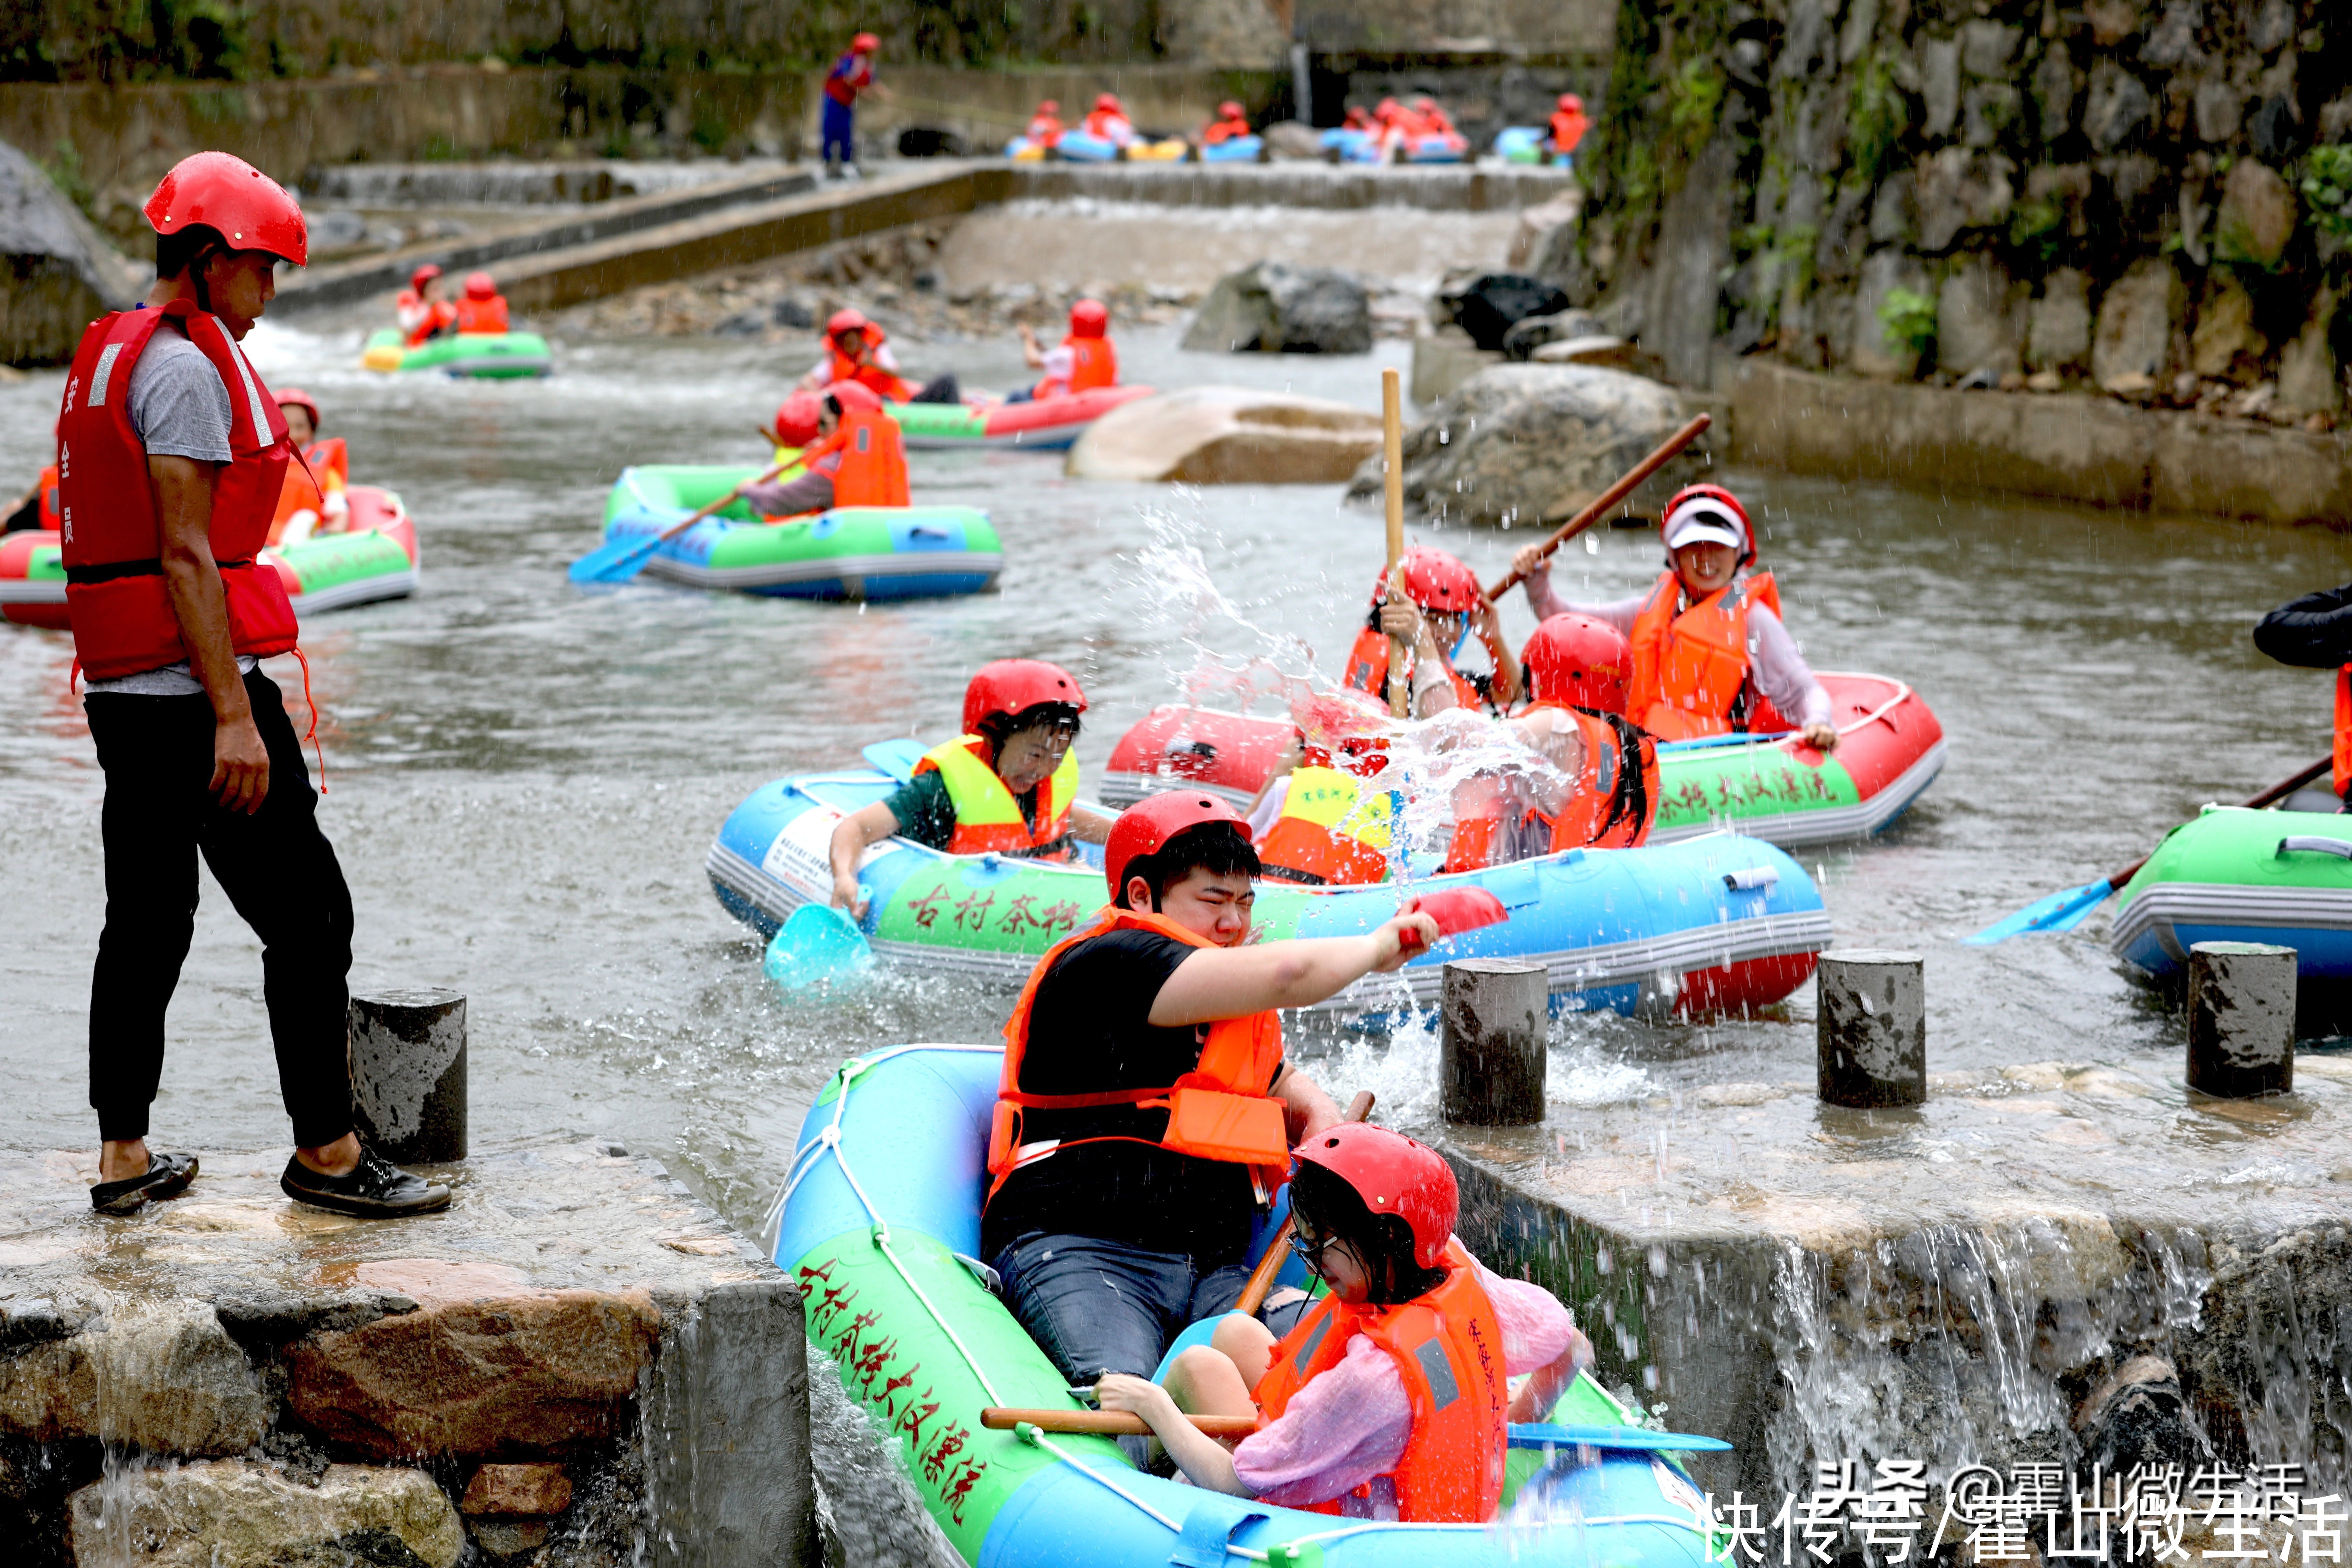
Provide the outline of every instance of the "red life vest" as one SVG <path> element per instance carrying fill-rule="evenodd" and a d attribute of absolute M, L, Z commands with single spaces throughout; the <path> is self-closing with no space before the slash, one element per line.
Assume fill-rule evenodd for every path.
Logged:
<path fill-rule="evenodd" d="M 461 334 L 506 334 L 510 331 L 509 304 L 503 296 L 495 294 L 487 299 L 478 299 L 468 296 L 458 300 L 455 305 L 454 319 L 457 331 Z"/>
<path fill-rule="evenodd" d="M 1249 1165 L 1262 1203 L 1287 1179 L 1289 1148 L 1284 1102 L 1268 1092 L 1283 1061 L 1279 1016 L 1271 1010 L 1211 1023 L 1196 1068 L 1171 1085 L 1057 1096 L 1027 1094 L 1019 1088 L 1032 1008 L 1042 980 L 1064 953 L 1082 942 L 1121 930 L 1149 930 L 1200 949 L 1215 944 L 1163 916 L 1106 906 L 1092 923 L 1055 944 L 1035 964 L 1004 1028 L 1006 1050 L 992 1120 L 987 1165 L 992 1199 L 1012 1171 L 1082 1142 L 1152 1141 L 1121 1133 L 1023 1143 L 1021 1136 L 1023 1110 L 1076 1110 L 1117 1107 L 1169 1110 L 1168 1123 L 1156 1145 L 1188 1156 Z"/>
<path fill-rule="evenodd" d="M 1476 1266 L 1457 1242 L 1448 1242 L 1445 1279 L 1434 1289 L 1395 1307 L 1352 1304 L 1328 1294 L 1274 1347 L 1267 1371 L 1252 1393 L 1265 1424 L 1279 1418 L 1304 1384 L 1343 1360 L 1350 1339 L 1360 1333 L 1391 1357 L 1406 1388 L 1413 1421 L 1404 1454 L 1391 1476 L 1402 1522 L 1483 1523 L 1492 1519 L 1501 1498 L 1507 1449 L 1507 1386 L 1502 1337 L 1494 1307 L 1478 1282 Z M 1311 1511 L 1338 1514 L 1339 1499 L 1308 1506 Z"/>
<path fill-rule="evenodd" d="M 1580 141 L 1589 124 L 1588 117 L 1581 111 L 1558 110 L 1549 119 L 1549 139 L 1553 152 L 1560 153 L 1572 153 Z"/>
<path fill-rule="evenodd" d="M 1057 144 L 1065 131 L 1065 126 L 1058 117 L 1041 113 L 1033 118 L 1024 133 L 1025 139 L 1036 146 L 1050 148 Z"/>
<path fill-rule="evenodd" d="M 1097 110 L 1089 112 L 1083 121 L 1085 131 L 1095 138 L 1123 146 L 1132 140 L 1135 134 L 1131 121 L 1122 114 L 1113 110 Z"/>
<path fill-rule="evenodd" d="M 1251 134 L 1251 127 L 1245 116 L 1231 119 L 1222 119 L 1212 122 L 1203 132 L 1202 141 L 1207 144 L 1217 144 Z"/>
<path fill-rule="evenodd" d="M 37 484 L 39 525 L 42 530 L 54 532 L 61 530 L 61 515 L 59 506 L 59 466 L 53 462 L 42 470 Z"/>
<path fill-rule="evenodd" d="M 300 449 L 301 461 L 288 463 L 268 542 L 277 546 L 286 525 L 299 510 L 324 512 L 327 493 L 347 489 L 348 458 L 345 443 L 341 437 L 324 437 Z"/>
<path fill-rule="evenodd" d="M 420 345 L 437 333 L 446 331 L 458 321 L 457 308 L 446 300 L 436 300 L 419 304 L 422 314 L 404 340 L 405 346 L 414 348 Z"/>
<path fill-rule="evenodd" d="M 217 472 L 208 536 L 225 591 L 232 646 L 236 655 L 264 657 L 289 650 L 298 639 L 296 618 L 278 572 L 253 568 L 273 520 L 291 447 L 282 416 L 249 363 L 218 320 L 184 300 L 103 316 L 85 331 L 69 374 L 59 427 L 60 501 L 68 613 L 81 666 L 90 679 L 110 679 L 167 666 L 191 658 L 165 589 L 156 500 L 143 447 L 129 420 L 128 392 L 134 366 L 167 315 L 178 321 L 214 367 L 230 394 L 232 461 Z"/>
<path fill-rule="evenodd" d="M 816 472 L 816 458 L 838 453 L 839 463 L 835 472 L 835 507 L 908 507 L 911 502 L 902 435 L 896 422 L 884 413 L 851 409 L 845 412 L 835 434 L 814 450 L 806 467 Z"/>
<path fill-rule="evenodd" d="M 1390 637 L 1376 626 L 1366 626 L 1357 637 L 1347 665 L 1342 685 L 1371 695 L 1384 703 L 1388 700 L 1386 687 L 1391 643 Z M 1475 713 L 1490 706 L 1473 683 L 1448 665 L 1446 668 L 1461 707 Z"/>
<path fill-rule="evenodd" d="M 1074 335 L 1064 338 L 1063 343 L 1072 353 L 1072 370 L 1067 381 L 1054 376 L 1040 381 L 1033 391 L 1033 397 L 1040 399 L 1068 395 L 1116 384 L 1118 375 L 1116 352 L 1108 339 L 1097 337 L 1078 337 Z"/>
<path fill-rule="evenodd" d="M 871 359 L 887 339 L 881 328 L 870 323 L 858 329 L 865 342 L 866 360 L 854 359 L 841 350 L 835 339 L 828 335 L 825 341 L 832 381 L 836 383 L 855 381 L 866 385 L 887 402 L 908 402 L 912 391 L 902 378 Z"/>
<path fill-rule="evenodd" d="M 1752 601 L 1779 613 L 1778 589 L 1769 571 L 1740 579 L 1684 610 L 1681 606 L 1683 590 L 1675 573 L 1664 573 L 1636 616 L 1630 637 L 1632 665 L 1626 715 L 1643 729 L 1664 740 L 1681 740 L 1733 732 L 1769 732 L 1793 728 L 1753 686 L 1748 638 L 1748 609 Z"/>
<path fill-rule="evenodd" d="M 2334 729 L 2332 785 L 2338 796 L 2346 796 L 2347 787 L 2352 787 L 2352 664 L 2340 668 L 2336 684 Z"/>
<path fill-rule="evenodd" d="M 1556 818 L 1527 807 L 1521 821 L 1541 824 L 1548 833 L 1548 854 L 1582 847 L 1622 848 L 1644 844 L 1655 821 L 1660 800 L 1660 776 L 1654 739 L 1628 723 L 1560 703 L 1535 702 L 1523 711 L 1549 709 L 1566 712 L 1575 721 L 1582 744 L 1583 762 L 1571 794 Z M 1485 809 L 1458 816 L 1443 871 L 1449 874 L 1484 868 L 1494 864 L 1495 846 L 1509 797 L 1498 782 Z M 1634 770 L 1626 766 L 1627 739 L 1633 739 L 1640 759 Z"/>

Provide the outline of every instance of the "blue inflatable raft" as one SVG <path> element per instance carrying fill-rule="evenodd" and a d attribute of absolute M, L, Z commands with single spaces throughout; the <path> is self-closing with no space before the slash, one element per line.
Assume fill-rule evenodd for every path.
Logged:
<path fill-rule="evenodd" d="M 1003 1058 L 997 1047 L 935 1045 L 891 1047 L 846 1062 L 806 1116 L 779 1205 L 774 1259 L 804 1290 L 810 1341 L 833 1358 L 849 1396 L 866 1405 L 948 1542 L 977 1568 L 1166 1568 L 1166 1564 L 1347 1568 L 1482 1568 L 1547 1563 L 1588 1568 L 1706 1568 L 1712 1547 L 1727 1552 L 1701 1491 L 1669 1452 L 1585 1375 L 1551 1412 L 1595 1447 L 1559 1447 L 1556 1427 L 1513 1427 L 1502 1521 L 1491 1525 L 1375 1522 L 1288 1510 L 1138 1472 L 1109 1438 L 984 1428 L 986 1407 L 1078 1410 L 1065 1380 L 984 1282 L 978 1258 L 985 1144 Z M 1255 1249 L 1262 1253 L 1276 1217 L 1265 1216 Z"/>
<path fill-rule="evenodd" d="M 1444 942 L 1394 976 L 1370 975 L 1315 1010 L 1343 1015 L 1393 1011 L 1404 999 L 1398 982 L 1423 1007 L 1437 1002 L 1444 963 L 1461 956 L 1539 959 L 1548 965 L 1554 1010 L 1634 1014 L 1740 1012 L 1778 1003 L 1809 978 L 1832 928 L 1815 884 L 1787 853 L 1762 840 L 1718 832 L 1662 847 L 1626 850 L 1574 850 L 1479 872 L 1366 887 L 1297 887 L 1269 880 L 1260 885 L 1255 909 L 1261 940 L 1355 934 L 1392 915 L 1402 893 L 1475 884 L 1494 891 L 1510 913 L 1509 921 Z M 860 876 L 870 900 L 860 927 L 877 956 L 921 969 L 1020 981 L 1045 950 L 1106 902 L 1099 864 L 1062 866 L 992 855 L 952 856 L 898 837 L 869 847 Z M 760 787 L 728 816 L 708 855 L 705 868 L 724 908 L 769 936 L 803 903 L 830 900 L 829 841 L 836 822 L 894 789 L 911 742 L 872 747 L 893 769 L 786 777 Z"/>

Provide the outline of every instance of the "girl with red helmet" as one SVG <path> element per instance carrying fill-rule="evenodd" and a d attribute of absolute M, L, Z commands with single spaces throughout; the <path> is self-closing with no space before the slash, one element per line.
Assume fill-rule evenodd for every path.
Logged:
<path fill-rule="evenodd" d="M 1748 514 L 1732 492 L 1713 484 L 1686 487 L 1669 500 L 1659 521 L 1668 568 L 1646 593 L 1601 605 L 1570 603 L 1556 595 L 1538 545 L 1522 548 L 1514 562 L 1524 575 L 1528 604 L 1540 619 L 1570 611 L 1605 621 L 1627 636 L 1632 647 L 1626 716 L 1663 741 L 1726 733 L 1800 731 L 1807 743 L 1825 752 L 1837 746 L 1830 698 L 1803 658 L 1780 616 L 1777 586 L 1769 572 L 1748 574 L 1757 552 Z"/>
<path fill-rule="evenodd" d="M 349 519 L 347 449 L 340 437 L 319 438 L 320 412 L 316 399 L 298 387 L 277 388 L 273 395 L 287 424 L 289 437 L 302 461 L 289 465 L 268 543 L 278 548 L 301 542 L 316 531 L 331 533 L 345 531 Z"/>
<path fill-rule="evenodd" d="M 961 735 L 926 752 L 908 782 L 881 799 L 841 819 L 828 845 L 835 906 L 864 915 L 856 873 L 868 847 L 895 835 L 957 855 L 988 853 L 1050 860 L 1071 859 L 1074 841 L 1106 843 L 1115 819 L 1076 799 L 1080 773 L 1073 747 L 1087 701 L 1075 677 L 1056 665 L 1030 659 L 1003 659 L 982 666 L 967 683 Z"/>
<path fill-rule="evenodd" d="M 1021 402 L 1075 394 L 1118 384 L 1118 365 L 1115 347 L 1107 334 L 1108 309 L 1101 301 L 1082 298 L 1073 303 L 1069 315 L 1069 331 L 1058 347 L 1045 351 L 1025 321 L 1019 329 L 1027 366 L 1044 371 L 1044 377 L 1033 386 L 1009 394 L 1006 402 Z"/>
<path fill-rule="evenodd" d="M 1405 551 L 1398 564 L 1404 577 L 1405 596 L 1391 602 L 1389 577 L 1384 574 L 1374 587 L 1370 613 L 1351 650 L 1341 683 L 1386 700 L 1391 638 L 1403 638 L 1413 653 L 1409 671 L 1411 716 L 1423 719 L 1454 708 L 1506 711 L 1517 699 L 1517 660 L 1504 639 L 1497 615 L 1469 567 L 1452 553 L 1417 544 Z M 1467 676 L 1454 669 L 1451 655 L 1474 628 L 1492 660 L 1491 675 Z"/>
<path fill-rule="evenodd" d="M 1451 1168 L 1435 1152 L 1380 1126 L 1346 1122 L 1305 1139 L 1293 1156 L 1291 1195 L 1295 1248 L 1329 1291 L 1279 1340 L 1255 1319 L 1227 1315 L 1210 1343 L 1179 1352 L 1162 1386 L 1129 1375 L 1107 1375 L 1097 1384 L 1101 1407 L 1141 1415 L 1194 1486 L 1278 1504 L 1352 1517 L 1478 1524 L 1492 1519 L 1501 1493 L 1507 1422 L 1541 1420 L 1593 1353 L 1568 1310 L 1540 1285 L 1501 1279 L 1479 1264 L 1453 1235 L 1459 1198 Z M 1260 1429 L 1231 1447 L 1201 1434 L 1185 1415 L 1256 1415 Z M 1451 1378 L 1456 1398 L 1432 1397 L 1439 1374 Z M 1533 1373 L 1515 1401 L 1507 1394 L 1507 1378 Z"/>
<path fill-rule="evenodd" d="M 439 295 L 444 271 L 437 264 L 428 262 L 419 265 L 412 274 L 408 288 L 401 291 L 395 299 L 395 320 L 407 346 L 415 346 L 455 324 L 456 308 Z"/>

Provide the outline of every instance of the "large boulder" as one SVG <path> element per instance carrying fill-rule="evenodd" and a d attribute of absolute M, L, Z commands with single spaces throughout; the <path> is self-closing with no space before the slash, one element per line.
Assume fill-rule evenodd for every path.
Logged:
<path fill-rule="evenodd" d="M 274 1465 L 235 1458 L 160 1468 L 133 1467 L 76 1491 L 70 1500 L 70 1532 L 75 1562 L 86 1564 L 135 1561 L 147 1568 L 326 1568 L 335 1564 L 451 1568 L 465 1555 L 466 1539 L 458 1514 L 424 1470 L 331 1463 L 308 1486 Z"/>
<path fill-rule="evenodd" d="M 1588 503 L 1678 427 L 1687 418 L 1681 398 L 1670 386 L 1641 377 L 1590 365 L 1497 364 L 1465 382 L 1404 437 L 1406 500 L 1427 515 L 1453 520 L 1530 524 L 1566 518 Z M 1348 492 L 1351 499 L 1379 497 L 1383 486 L 1381 463 L 1376 452 L 1358 468 Z M 1706 445 L 1702 440 L 1651 483 L 1656 487 L 1678 483 L 1677 470 L 1695 468 Z"/>
<path fill-rule="evenodd" d="M 1071 477 L 1141 482 L 1230 483 L 1331 483 L 1346 480 L 1381 444 L 1381 421 L 1374 413 L 1331 400 L 1231 387 L 1209 386 L 1186 389 L 1125 404 L 1096 422 L 1075 445 L 1065 466 Z"/>
<path fill-rule="evenodd" d="M 2092 350 L 2092 378 L 2105 391 L 2128 395 L 2142 395 L 2164 380 L 2174 333 L 2185 306 L 2185 292 L 2178 271 L 2167 258 L 2143 257 L 2109 288 L 2100 304 Z"/>
<path fill-rule="evenodd" d="M 1369 353 L 1373 336 L 1369 288 L 1359 276 L 1337 268 L 1297 267 L 1276 261 L 1263 261 L 1220 279 L 1205 297 L 1181 345 L 1192 351 L 1343 353 Z"/>
<path fill-rule="evenodd" d="M 0 363 L 14 364 L 58 363 L 69 359 L 84 328 L 99 315 L 134 304 L 147 283 L 144 270 L 121 258 L 24 153 L 0 142 Z"/>

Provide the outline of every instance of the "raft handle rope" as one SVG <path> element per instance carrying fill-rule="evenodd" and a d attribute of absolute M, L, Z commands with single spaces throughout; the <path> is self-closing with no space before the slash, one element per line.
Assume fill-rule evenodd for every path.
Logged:
<path fill-rule="evenodd" d="M 1896 680 L 1895 693 L 1877 708 L 1836 729 L 1836 733 L 1842 738 L 1881 720 L 1914 695 L 1913 689 L 1905 683 Z M 1853 679 L 1885 679 L 1853 675 L 1849 672 L 1820 671 L 1816 675 L 1829 675 Z"/>
<path fill-rule="evenodd" d="M 2305 852 L 2322 853 L 2352 860 L 2352 841 L 2319 837 L 2287 837 L 2278 842 L 2274 858 L 2283 858 L 2293 853 Z"/>

